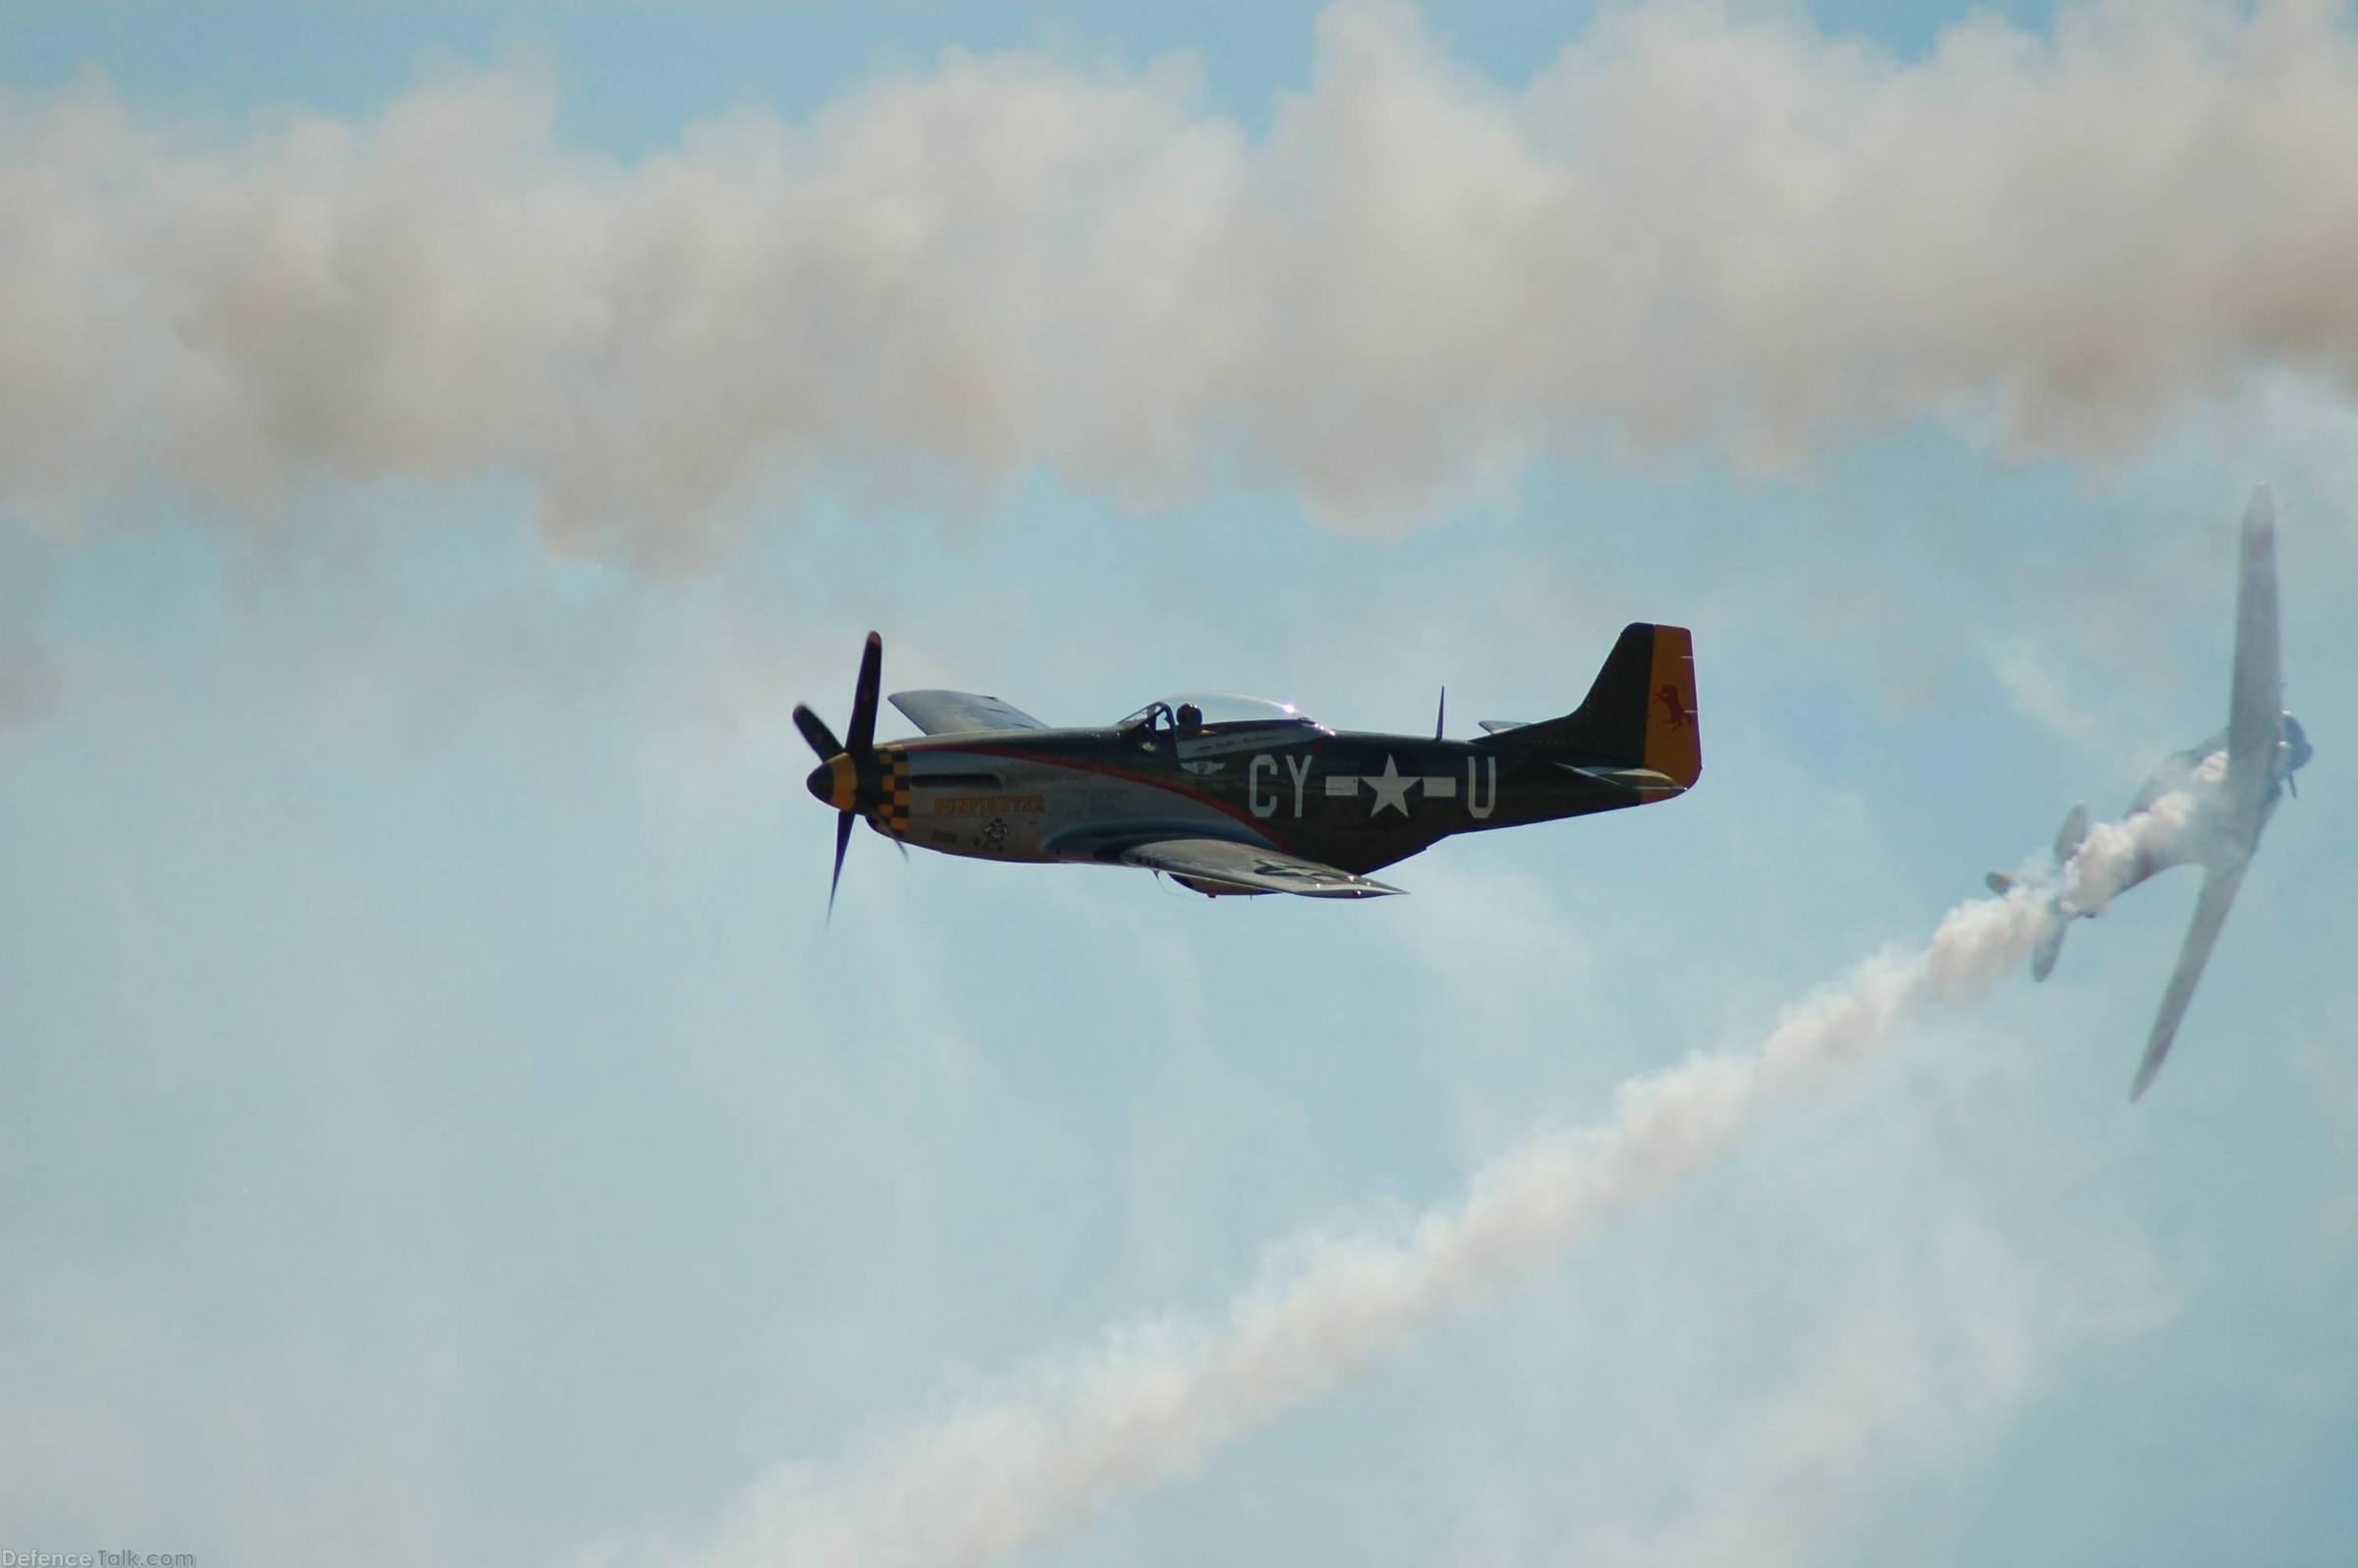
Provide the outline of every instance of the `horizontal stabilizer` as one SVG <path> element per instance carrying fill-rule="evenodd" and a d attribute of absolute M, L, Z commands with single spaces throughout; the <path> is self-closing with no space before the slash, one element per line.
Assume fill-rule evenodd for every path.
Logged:
<path fill-rule="evenodd" d="M 1648 768 L 1585 767 L 1560 764 L 1568 771 L 1583 777 L 1647 795 L 1673 795 L 1683 792 L 1684 786 L 1665 774 Z"/>

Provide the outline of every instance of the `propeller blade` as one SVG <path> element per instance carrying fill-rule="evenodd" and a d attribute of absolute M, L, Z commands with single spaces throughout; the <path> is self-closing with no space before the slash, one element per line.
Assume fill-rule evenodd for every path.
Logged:
<path fill-rule="evenodd" d="M 792 717 L 799 731 L 822 761 L 830 759 L 844 750 L 832 732 L 820 717 L 807 705 L 797 704 L 793 710 Z"/>
<path fill-rule="evenodd" d="M 872 751 L 880 682 L 881 636 L 871 631 L 866 641 L 857 683 L 853 709 L 847 740 L 847 749 L 857 760 Z"/>
<path fill-rule="evenodd" d="M 841 812 L 838 818 L 833 866 L 830 881 L 827 915 L 829 923 L 845 859 L 857 814 L 852 812 Z"/>
<path fill-rule="evenodd" d="M 856 765 L 866 765 L 873 754 L 873 736 L 879 697 L 881 662 L 881 636 L 871 631 L 867 638 L 856 685 L 854 703 L 848 734 L 840 746 L 825 724 L 806 706 L 796 706 L 794 720 L 806 739 L 828 761 L 840 753 L 848 753 Z M 826 916 L 830 921 L 854 825 L 863 811 L 839 812 Z M 872 810 L 872 801 L 861 803 Z"/>
<path fill-rule="evenodd" d="M 2284 781 L 2289 792 L 2295 800 L 2299 798 L 2296 780 L 2292 774 L 2286 773 Z"/>

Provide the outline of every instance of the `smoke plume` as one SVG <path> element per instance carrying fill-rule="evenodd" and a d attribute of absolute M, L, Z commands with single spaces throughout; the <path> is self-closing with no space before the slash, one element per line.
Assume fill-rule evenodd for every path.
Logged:
<path fill-rule="evenodd" d="M 1544 1133 L 1478 1171 L 1460 1203 L 1428 1211 L 1396 1234 L 1306 1237 L 1276 1251 L 1217 1322 L 1145 1321 L 1116 1331 L 1089 1355 L 1041 1370 L 998 1399 L 962 1408 L 833 1472 L 791 1466 L 755 1488 L 733 1530 L 705 1560 L 710 1568 L 785 1561 L 806 1568 L 976 1568 L 1026 1544 L 1080 1526 L 1112 1500 L 1202 1465 L 1221 1447 L 1397 1356 L 1431 1323 L 1492 1300 L 1545 1268 L 1614 1216 L 1716 1161 L 1761 1112 L 1872 1056 L 1917 1005 L 1965 1006 L 2028 954 L 2057 916 L 2048 891 L 2026 885 L 1952 910 L 1921 952 L 1883 955 L 1797 1007 L 1752 1054 L 1707 1055 L 1621 1087 L 1609 1116 L 1589 1129 Z M 2102 825 L 2062 873 L 2093 908 L 2119 891 L 2142 852 L 2161 851 L 2186 826 L 2191 802 L 2173 793 L 2121 823 Z"/>
<path fill-rule="evenodd" d="M 2358 366 L 2358 38 L 2333 4 L 2105 4 L 2063 11 L 2045 35 L 1975 18 L 1913 62 L 1821 35 L 1793 15 L 1756 19 L 1676 1 L 1610 12 L 1522 84 L 1502 84 L 1456 60 L 1402 5 L 1347 0 L 1322 17 L 1311 88 L 1276 104 L 1264 133 L 1207 112 L 1187 61 L 1132 73 L 1031 56 L 964 57 L 864 86 L 795 124 L 757 110 L 687 128 L 675 148 L 624 164 L 561 143 L 546 87 L 500 73 L 445 73 L 361 121 L 290 113 L 236 136 L 143 122 L 100 84 L 0 98 L 0 501 L 67 525 L 166 484 L 215 510 L 268 516 L 308 481 L 528 477 L 559 545 L 640 558 L 697 553 L 728 520 L 809 475 L 1000 476 L 1039 464 L 1092 492 L 1154 503 L 1242 474 L 1345 524 L 1413 522 L 1565 447 L 1710 448 L 1745 463 L 1783 463 L 1861 425 L 1947 418 L 2025 452 L 2130 455 L 2272 365 L 2349 391 Z"/>

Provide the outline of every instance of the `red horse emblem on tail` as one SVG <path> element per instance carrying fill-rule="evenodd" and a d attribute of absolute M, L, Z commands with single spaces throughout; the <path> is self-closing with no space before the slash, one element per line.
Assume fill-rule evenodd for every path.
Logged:
<path fill-rule="evenodd" d="M 1682 729 L 1687 727 L 1692 716 L 1691 712 L 1682 701 L 1678 688 L 1672 684 L 1663 684 L 1657 692 L 1654 700 L 1665 705 L 1668 726 L 1673 729 Z"/>

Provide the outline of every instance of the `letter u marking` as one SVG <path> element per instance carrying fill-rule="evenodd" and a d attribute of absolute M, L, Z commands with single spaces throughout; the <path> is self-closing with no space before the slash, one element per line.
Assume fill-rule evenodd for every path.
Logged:
<path fill-rule="evenodd" d="M 1487 818 L 1491 815 L 1495 806 L 1497 790 L 1496 776 L 1497 766 L 1495 756 L 1482 758 L 1468 757 L 1467 810 L 1474 818 Z M 1478 774 L 1485 763 L 1487 767 L 1488 797 L 1482 797 L 1478 784 Z"/>

